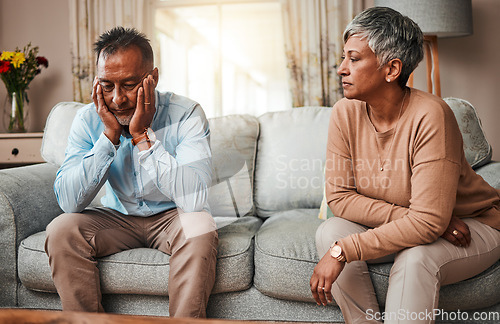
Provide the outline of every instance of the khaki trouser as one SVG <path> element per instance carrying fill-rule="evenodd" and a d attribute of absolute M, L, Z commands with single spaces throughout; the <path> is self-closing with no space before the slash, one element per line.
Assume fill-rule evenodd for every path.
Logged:
<path fill-rule="evenodd" d="M 211 215 L 205 212 L 187 213 L 174 209 L 149 217 L 128 216 L 106 208 L 85 209 L 82 213 L 65 213 L 54 219 L 47 227 L 47 237 L 45 246 L 52 272 L 53 281 L 61 299 L 63 310 L 97 312 L 102 312 L 100 279 L 96 259 L 125 250 L 142 247 L 154 248 L 170 255 L 170 270 L 168 287 L 170 316 L 183 317 L 206 317 L 206 307 L 215 279 L 215 272 L 218 238 L 215 223 Z"/>
<path fill-rule="evenodd" d="M 368 262 L 373 263 L 395 261 L 391 269 L 384 313 L 380 313 L 379 307 L 374 289 L 368 271 L 367 263 L 363 261 L 356 261 L 346 264 L 343 270 L 333 285 L 332 292 L 335 300 L 342 312 L 346 323 L 380 323 L 383 315 L 384 323 L 434 323 L 433 315 L 438 309 L 439 290 L 441 286 L 458 282 L 472 277 L 482 272 L 495 263 L 500 257 L 500 231 L 473 219 L 469 218 L 463 220 L 469 227 L 471 234 L 471 244 L 467 247 L 458 247 L 441 238 L 433 243 L 405 249 L 394 255 Z M 365 232 L 368 228 L 338 217 L 333 217 L 321 224 L 316 233 L 316 241 L 318 253 L 321 258 L 328 251 L 332 243 L 353 233 Z"/>

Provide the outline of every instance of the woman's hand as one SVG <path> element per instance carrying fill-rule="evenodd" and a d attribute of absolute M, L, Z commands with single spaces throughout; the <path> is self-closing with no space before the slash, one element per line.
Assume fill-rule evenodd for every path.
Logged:
<path fill-rule="evenodd" d="M 331 291 L 332 285 L 339 275 L 345 266 L 345 262 L 340 262 L 336 259 L 331 256 L 329 250 L 322 258 L 319 262 L 314 269 L 312 276 L 310 280 L 310 287 L 312 294 L 318 305 L 326 306 L 328 303 L 333 301 L 333 297 Z"/>
<path fill-rule="evenodd" d="M 468 225 L 456 216 L 452 216 L 449 225 L 446 230 L 441 236 L 443 238 L 455 245 L 465 247 L 469 245 L 471 241 L 471 236 Z"/>

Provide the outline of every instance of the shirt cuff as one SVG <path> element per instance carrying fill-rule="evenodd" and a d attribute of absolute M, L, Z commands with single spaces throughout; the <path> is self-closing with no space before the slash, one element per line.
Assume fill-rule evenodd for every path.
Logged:
<path fill-rule="evenodd" d="M 158 150 L 160 146 L 160 143 L 157 139 L 152 146 L 148 149 L 147 150 L 139 151 L 138 154 L 139 164 L 141 164 L 141 165 L 147 161 L 147 158 L 154 154 Z"/>
<path fill-rule="evenodd" d="M 107 157 L 112 158 L 113 160 L 116 155 L 117 150 L 114 144 L 102 133 L 97 141 L 88 155 L 95 155 Z"/>

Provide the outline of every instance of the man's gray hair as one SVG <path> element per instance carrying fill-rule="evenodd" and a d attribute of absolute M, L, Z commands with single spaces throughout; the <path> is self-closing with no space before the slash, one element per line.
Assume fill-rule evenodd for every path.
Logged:
<path fill-rule="evenodd" d="M 344 43 L 352 36 L 356 35 L 368 41 L 368 45 L 377 57 L 380 68 L 394 59 L 400 59 L 402 63 L 402 70 L 398 82 L 401 87 L 405 86 L 411 74 L 423 58 L 423 33 L 417 24 L 408 17 L 404 16 L 397 11 L 386 7 L 373 7 L 365 10 L 356 16 L 346 28 L 343 35 Z"/>
<path fill-rule="evenodd" d="M 113 54 L 119 50 L 128 48 L 135 45 L 141 52 L 143 57 L 143 64 L 153 64 L 154 58 L 153 51 L 148 38 L 144 34 L 133 28 L 125 28 L 121 26 L 117 26 L 101 34 L 98 39 L 94 44 L 94 51 L 96 54 L 96 64 L 98 64 L 99 58 L 101 55 L 106 56 Z"/>

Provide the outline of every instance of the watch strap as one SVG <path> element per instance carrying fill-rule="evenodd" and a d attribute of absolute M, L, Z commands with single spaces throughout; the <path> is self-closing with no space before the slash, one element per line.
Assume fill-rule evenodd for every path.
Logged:
<path fill-rule="evenodd" d="M 148 133 L 146 128 L 144 132 L 144 133 L 138 137 L 132 138 L 131 142 L 133 146 L 135 146 L 139 143 L 145 139 L 147 141 L 149 141 L 149 138 Z"/>

